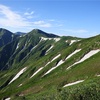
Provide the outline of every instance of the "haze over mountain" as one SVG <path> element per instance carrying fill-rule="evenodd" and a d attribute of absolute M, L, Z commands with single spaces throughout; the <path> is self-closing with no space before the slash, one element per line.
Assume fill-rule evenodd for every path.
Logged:
<path fill-rule="evenodd" d="M 83 38 L 68 36 L 59 36 L 54 34 L 50 34 L 43 31 L 39 29 L 34 29 L 28 33 L 25 34 L 21 36 L 14 34 L 11 32 L 5 29 L 0 28 L 0 39 L 1 43 L 0 48 L 0 99 L 3 100 L 99 100 L 100 98 L 100 44 L 100 35 L 88 38 Z"/>

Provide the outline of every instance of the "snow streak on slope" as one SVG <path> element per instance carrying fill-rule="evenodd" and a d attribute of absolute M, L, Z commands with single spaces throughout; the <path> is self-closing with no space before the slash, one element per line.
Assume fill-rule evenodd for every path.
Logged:
<path fill-rule="evenodd" d="M 31 78 L 37 74 L 37 73 L 43 69 L 43 67 L 39 68 L 30 78 Z"/>
<path fill-rule="evenodd" d="M 22 86 L 22 85 L 21 83 L 18 87 Z"/>
<path fill-rule="evenodd" d="M 39 43 L 34 46 L 30 51 L 23 59 L 25 59 L 28 55 L 29 57 L 29 55 L 39 44 L 42 40 L 41 38 L 39 42 Z"/>
<path fill-rule="evenodd" d="M 19 44 L 18 42 L 16 49 L 16 51 L 19 47 L 20 42 Z"/>
<path fill-rule="evenodd" d="M 81 50 L 82 49 L 78 49 L 76 50 L 67 57 L 66 60 L 70 58 L 72 56 Z"/>
<path fill-rule="evenodd" d="M 31 51 L 37 47 L 42 40 L 43 39 L 40 39 L 39 43 L 33 47 L 30 51 Z"/>
<path fill-rule="evenodd" d="M 68 69 L 69 69 L 73 66 L 82 62 L 89 58 L 100 51 L 99 49 L 95 50 L 92 50 L 83 57 L 80 61 L 76 62 L 72 65 L 67 68 Z"/>
<path fill-rule="evenodd" d="M 65 62 L 62 60 L 60 60 L 57 65 L 46 72 L 43 76 L 44 76 L 49 73 L 53 70 L 57 68 L 59 66 Z"/>
<path fill-rule="evenodd" d="M 10 100 L 12 98 L 8 97 L 10 98 L 3 99 L 6 100 Z"/>
<path fill-rule="evenodd" d="M 38 45 L 38 44 L 34 46 L 30 51 L 31 51 L 37 47 Z"/>
<path fill-rule="evenodd" d="M 96 75 L 98 78 L 100 75 Z"/>
<path fill-rule="evenodd" d="M 60 41 L 61 38 L 55 38 L 53 39 L 57 42 Z"/>
<path fill-rule="evenodd" d="M 60 54 L 59 54 L 56 56 L 49 62 L 44 66 L 46 66 L 52 62 L 56 59 L 62 55 Z"/>
<path fill-rule="evenodd" d="M 44 75 L 48 74 L 49 73 L 53 70 L 55 69 L 65 62 L 66 61 L 60 60 L 56 66 L 47 71 Z M 82 49 L 78 49 L 76 50 L 68 56 L 65 60 L 69 59 L 69 58 L 81 50 Z M 49 61 L 49 63 L 50 63 L 50 62 Z"/>
<path fill-rule="evenodd" d="M 55 57 L 43 67 L 39 68 L 30 78 L 31 78 L 37 74 L 39 72 L 50 63 L 59 57 L 61 54 L 60 54 Z"/>
<path fill-rule="evenodd" d="M 68 45 L 71 45 L 75 42 L 81 41 L 79 40 L 71 40 L 71 43 Z"/>
<path fill-rule="evenodd" d="M 66 87 L 70 86 L 83 82 L 85 80 L 81 80 L 71 83 L 69 83 L 62 87 Z"/>
<path fill-rule="evenodd" d="M 46 52 L 46 56 L 48 53 L 54 46 L 52 45 Z"/>
<path fill-rule="evenodd" d="M 58 55 L 51 60 L 51 62 L 55 60 L 56 59 L 62 55 L 60 54 Z"/>
<path fill-rule="evenodd" d="M 47 40 L 55 40 L 55 42 L 57 42 L 61 39 L 59 38 L 49 38 L 41 37 L 41 39 L 46 41 Z"/>
<path fill-rule="evenodd" d="M 52 40 L 54 38 L 49 38 L 41 37 L 42 40 Z"/>
<path fill-rule="evenodd" d="M 10 84 L 14 81 L 22 74 L 24 73 L 22 72 L 25 72 L 27 67 L 23 68 L 21 71 L 20 70 L 17 74 L 9 83 Z"/>

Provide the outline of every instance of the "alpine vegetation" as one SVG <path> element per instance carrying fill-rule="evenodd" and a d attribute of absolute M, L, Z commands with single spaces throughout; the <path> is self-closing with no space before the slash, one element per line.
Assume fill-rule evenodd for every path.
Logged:
<path fill-rule="evenodd" d="M 60 36 L 53 34 L 44 32 L 44 31 L 38 29 L 34 29 L 31 31 L 22 35 L 13 33 L 5 29 L 0 29 L 0 83 L 0 100 L 100 100 L 100 46 L 100 35 L 88 38 L 83 38 L 68 36 Z"/>

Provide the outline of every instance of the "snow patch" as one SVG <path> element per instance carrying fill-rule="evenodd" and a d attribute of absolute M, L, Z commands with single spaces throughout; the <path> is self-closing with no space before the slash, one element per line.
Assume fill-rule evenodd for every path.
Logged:
<path fill-rule="evenodd" d="M 81 80 L 71 83 L 69 83 L 62 87 L 66 87 L 70 86 L 83 82 L 85 80 Z"/>
<path fill-rule="evenodd" d="M 27 41 L 25 44 L 25 48 L 27 45 Z"/>
<path fill-rule="evenodd" d="M 82 49 L 78 49 L 76 50 L 67 57 L 66 60 L 70 58 L 72 56 L 80 51 Z"/>
<path fill-rule="evenodd" d="M 39 43 L 33 47 L 30 51 L 31 51 L 37 47 L 38 45 L 42 40 L 41 38 L 39 42 Z"/>
<path fill-rule="evenodd" d="M 72 65 L 67 68 L 68 69 L 69 69 L 73 66 L 82 62 L 94 55 L 100 51 L 99 49 L 95 50 L 92 50 L 83 57 L 80 61 L 76 62 Z"/>
<path fill-rule="evenodd" d="M 25 59 L 32 51 L 33 50 L 36 48 L 41 41 L 41 39 L 38 44 L 33 47 L 30 51 L 23 59 Z"/>
<path fill-rule="evenodd" d="M 100 75 L 96 75 L 98 78 Z"/>
<path fill-rule="evenodd" d="M 37 43 L 37 45 L 33 47 L 30 51 L 32 51 L 34 49 L 39 45 Z"/>
<path fill-rule="evenodd" d="M 42 67 L 38 69 L 30 78 L 32 78 L 34 76 L 44 68 Z"/>
<path fill-rule="evenodd" d="M 52 68 L 46 72 L 43 76 L 47 75 L 48 74 L 53 70 L 56 68 L 54 67 Z"/>
<path fill-rule="evenodd" d="M 65 62 L 66 61 L 60 60 L 56 66 L 56 68 Z"/>
<path fill-rule="evenodd" d="M 48 53 L 54 46 L 52 45 L 46 52 L 46 56 Z"/>
<path fill-rule="evenodd" d="M 21 83 L 18 87 L 22 86 L 22 85 Z"/>
<path fill-rule="evenodd" d="M 4 100 L 10 100 L 12 98 L 9 97 Z"/>
<path fill-rule="evenodd" d="M 45 65 L 45 67 L 53 61 L 62 55 L 60 54 L 55 57 L 49 62 Z M 30 78 L 32 78 L 34 76 L 44 68 L 44 67 L 42 67 L 38 69 Z M 54 69 L 55 69 L 55 68 L 54 67 Z M 43 76 L 44 76 L 44 75 L 43 74 Z"/>
<path fill-rule="evenodd" d="M 27 67 L 24 68 L 16 74 L 16 76 L 8 83 L 10 84 L 14 81 L 22 74 L 24 73 L 22 72 L 25 72 Z"/>
<path fill-rule="evenodd" d="M 37 47 L 38 45 L 42 40 L 41 38 L 39 42 L 39 43 L 33 47 L 30 51 L 31 51 Z"/>
<path fill-rule="evenodd" d="M 57 65 L 46 72 L 43 76 L 44 76 L 49 73 L 53 70 L 57 68 L 59 66 L 65 62 L 66 61 L 60 60 Z M 76 50 L 67 57 L 66 60 L 81 50 L 82 49 L 78 49 Z M 57 56 L 52 60 L 54 60 L 60 56 L 59 54 L 58 56 Z M 50 62 L 49 62 L 45 65 L 47 66 Z M 51 60 L 51 62 L 52 62 L 52 61 Z"/>
<path fill-rule="evenodd" d="M 56 56 L 49 62 L 44 66 L 46 66 L 52 62 L 56 59 L 62 55 L 60 54 L 59 54 Z"/>
<path fill-rule="evenodd" d="M 65 62 L 62 60 L 60 60 L 57 65 L 46 72 L 43 76 L 47 75 L 48 74 L 53 70 L 57 68 L 59 66 Z"/>
<path fill-rule="evenodd" d="M 19 44 L 18 42 L 16 49 L 16 51 L 19 47 L 20 42 Z"/>
<path fill-rule="evenodd" d="M 62 55 L 60 54 L 59 54 L 51 60 L 51 62 L 55 60 L 56 59 Z"/>
<path fill-rule="evenodd" d="M 53 39 L 57 42 L 60 41 L 61 38 L 55 38 Z"/>
<path fill-rule="evenodd" d="M 54 39 L 57 43 L 61 38 L 49 38 L 41 37 L 41 39 L 47 41 L 45 40 L 50 40 Z"/>
<path fill-rule="evenodd" d="M 23 37 L 21 34 L 19 37 Z"/>
<path fill-rule="evenodd" d="M 11 36 L 13 39 L 14 35 L 14 34 L 12 34 Z"/>
<path fill-rule="evenodd" d="M 54 38 L 49 38 L 41 37 L 42 40 L 50 40 Z"/>
<path fill-rule="evenodd" d="M 44 66 L 46 66 L 51 63 L 49 62 Z"/>
<path fill-rule="evenodd" d="M 67 43 L 68 41 L 69 40 L 64 41 Z"/>
<path fill-rule="evenodd" d="M 71 41 L 69 45 L 71 45 L 75 42 L 81 41 L 79 40 L 71 40 Z"/>

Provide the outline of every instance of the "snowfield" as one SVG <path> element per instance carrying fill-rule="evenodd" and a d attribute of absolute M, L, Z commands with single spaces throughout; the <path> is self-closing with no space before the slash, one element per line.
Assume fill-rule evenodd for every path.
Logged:
<path fill-rule="evenodd" d="M 70 86 L 83 82 L 85 80 L 81 80 L 71 83 L 69 83 L 62 87 L 66 87 Z"/>
<path fill-rule="evenodd" d="M 76 62 L 72 65 L 67 68 L 68 69 L 69 69 L 73 66 L 82 62 L 94 55 L 100 51 L 99 49 L 95 50 L 92 50 L 83 57 L 80 61 Z"/>
<path fill-rule="evenodd" d="M 20 70 L 17 74 L 9 83 L 10 84 L 14 81 L 22 74 L 26 71 L 27 67 L 23 68 L 21 71 Z"/>

